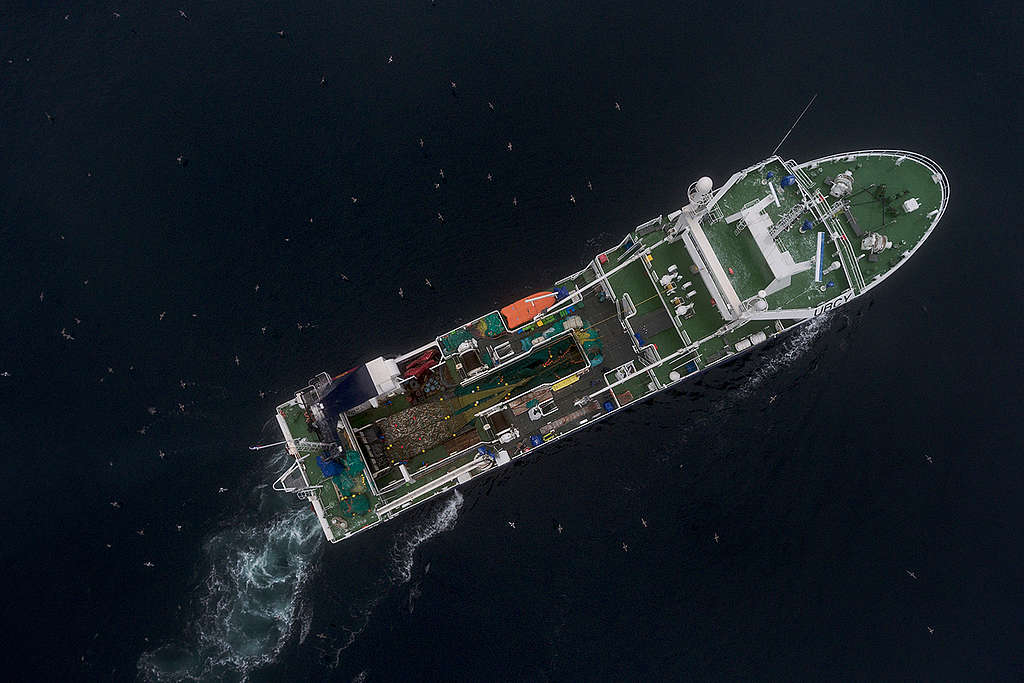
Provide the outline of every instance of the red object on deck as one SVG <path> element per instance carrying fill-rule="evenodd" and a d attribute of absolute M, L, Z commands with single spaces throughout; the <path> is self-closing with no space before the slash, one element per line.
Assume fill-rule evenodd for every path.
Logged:
<path fill-rule="evenodd" d="M 607 255 L 603 253 L 598 256 L 598 260 L 602 265 L 606 263 L 607 263 L 608 259 Z"/>
<path fill-rule="evenodd" d="M 508 328 L 514 329 L 532 320 L 534 316 L 554 304 L 557 299 L 554 292 L 538 292 L 513 303 L 501 309 L 501 313 L 505 318 Z"/>
<path fill-rule="evenodd" d="M 423 379 L 429 369 L 436 363 L 436 359 L 439 354 L 438 348 L 431 348 L 409 363 L 402 374 L 403 377 L 415 377 L 419 380 Z"/>

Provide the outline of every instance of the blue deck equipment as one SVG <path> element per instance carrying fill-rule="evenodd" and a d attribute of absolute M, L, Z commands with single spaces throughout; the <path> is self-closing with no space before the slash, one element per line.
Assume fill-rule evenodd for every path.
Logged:
<path fill-rule="evenodd" d="M 796 183 L 796 179 L 794 175 L 785 175 L 782 179 L 780 184 L 782 188 L 788 187 Z"/>
<path fill-rule="evenodd" d="M 805 219 L 802 224 L 799 231 L 802 233 L 810 232 L 813 228 L 813 223 L 809 219 Z"/>
<path fill-rule="evenodd" d="M 814 281 L 818 283 L 822 282 L 823 276 L 824 241 L 825 234 L 824 232 L 817 232 L 817 246 L 816 246 L 814 270 L 815 274 Z"/>

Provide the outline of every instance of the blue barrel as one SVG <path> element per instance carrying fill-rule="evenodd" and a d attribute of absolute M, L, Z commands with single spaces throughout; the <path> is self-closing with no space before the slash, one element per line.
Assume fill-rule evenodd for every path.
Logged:
<path fill-rule="evenodd" d="M 802 233 L 807 232 L 813 229 L 813 223 L 809 219 L 805 219 L 802 224 L 800 231 Z"/>
<path fill-rule="evenodd" d="M 785 175 L 782 179 L 780 184 L 782 188 L 788 187 L 796 183 L 796 179 L 794 175 Z"/>
<path fill-rule="evenodd" d="M 608 401 L 604 402 L 603 407 L 606 412 L 612 412 L 614 409 L 614 405 L 611 401 Z"/>
<path fill-rule="evenodd" d="M 532 435 L 530 438 L 531 445 L 535 447 L 540 446 L 543 442 L 543 438 L 537 435 Z"/>
<path fill-rule="evenodd" d="M 774 174 L 772 171 L 768 171 L 766 175 L 766 178 L 770 180 L 770 179 L 774 178 Z"/>

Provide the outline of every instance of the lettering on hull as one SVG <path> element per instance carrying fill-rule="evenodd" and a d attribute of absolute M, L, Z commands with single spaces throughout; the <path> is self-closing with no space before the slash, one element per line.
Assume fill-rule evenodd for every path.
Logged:
<path fill-rule="evenodd" d="M 834 299 L 819 306 L 815 309 L 813 315 L 816 316 L 834 309 L 841 306 L 853 298 L 853 292 L 847 292 Z"/>

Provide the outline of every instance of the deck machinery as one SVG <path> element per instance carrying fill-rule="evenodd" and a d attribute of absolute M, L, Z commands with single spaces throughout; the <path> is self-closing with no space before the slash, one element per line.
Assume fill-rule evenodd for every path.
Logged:
<path fill-rule="evenodd" d="M 801 164 L 774 156 L 737 173 L 718 187 L 706 176 L 690 186 L 685 207 L 637 226 L 618 245 L 597 255 L 584 269 L 444 334 L 397 358 L 378 358 L 338 375 L 322 373 L 277 409 L 277 419 L 293 462 L 273 486 L 308 500 L 328 540 L 336 542 L 389 519 L 429 499 L 615 413 L 626 406 L 683 381 L 860 296 L 885 280 L 923 244 L 945 212 L 950 191 L 945 174 L 935 163 L 915 152 L 873 150 L 828 156 Z"/>

